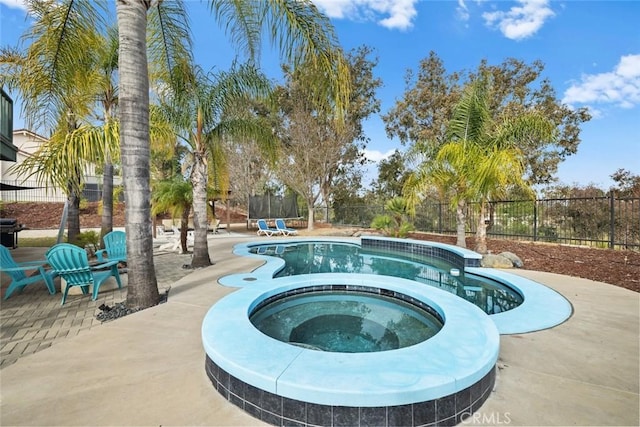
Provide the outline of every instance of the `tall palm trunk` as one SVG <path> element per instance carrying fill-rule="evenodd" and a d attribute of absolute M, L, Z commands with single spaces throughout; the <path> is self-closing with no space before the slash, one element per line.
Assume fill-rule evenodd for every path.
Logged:
<path fill-rule="evenodd" d="M 181 220 L 180 224 L 180 253 L 184 254 L 188 253 L 187 235 L 188 227 L 188 223 L 190 212 L 190 208 L 185 208 L 182 212 L 180 220 Z"/>
<path fill-rule="evenodd" d="M 457 238 L 456 245 L 462 247 L 466 248 L 466 219 L 465 210 L 466 204 L 465 200 L 458 200 L 456 207 L 456 234 Z"/>
<path fill-rule="evenodd" d="M 105 100 L 110 98 L 105 96 L 104 106 L 105 112 L 104 131 L 105 157 L 103 176 L 102 201 L 101 232 L 100 239 L 101 247 L 105 247 L 103 239 L 105 235 L 113 230 L 113 212 L 114 208 L 113 191 L 113 177 L 114 169 L 111 157 L 109 144 L 113 143 L 110 138 L 111 133 L 109 127 L 112 121 L 112 105 Z"/>
<path fill-rule="evenodd" d="M 211 260 L 209 254 L 207 240 L 207 188 L 208 176 L 207 165 L 203 157 L 203 153 L 195 151 L 194 156 L 194 163 L 191 175 L 191 179 L 193 190 L 194 235 L 194 243 L 193 256 L 191 264 L 191 268 L 205 267 L 211 265 Z"/>
<path fill-rule="evenodd" d="M 109 159 L 107 159 L 104 164 L 102 194 L 102 204 L 101 227 L 101 233 L 100 237 L 101 243 L 101 247 L 104 247 L 103 239 L 106 234 L 112 231 L 113 227 L 113 165 Z"/>
<path fill-rule="evenodd" d="M 121 156 L 125 194 L 127 250 L 128 256 L 128 284 L 127 303 L 128 307 L 145 308 L 157 304 L 160 300 L 154 265 L 151 227 L 150 188 L 149 92 L 146 37 L 147 11 L 151 2 L 138 0 L 118 0 L 116 4 L 119 33 L 119 99 Z"/>
<path fill-rule="evenodd" d="M 476 234 L 476 244 L 475 251 L 481 254 L 487 254 L 487 225 L 485 222 L 487 211 L 486 204 L 483 200 L 480 204 L 480 210 L 477 227 Z"/>
<path fill-rule="evenodd" d="M 73 189 L 67 198 L 68 202 L 68 214 L 67 218 L 68 238 L 68 242 L 73 243 L 77 242 L 80 231 L 79 210 L 80 212 L 80 198 Z"/>

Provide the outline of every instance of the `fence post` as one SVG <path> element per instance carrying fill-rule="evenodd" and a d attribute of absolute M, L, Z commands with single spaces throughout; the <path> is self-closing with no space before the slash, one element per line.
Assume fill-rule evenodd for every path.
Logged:
<path fill-rule="evenodd" d="M 534 216 L 533 221 L 533 241 L 537 241 L 538 239 L 538 199 L 534 200 L 533 212 Z"/>
<path fill-rule="evenodd" d="M 615 210 L 615 194 L 613 188 L 609 193 L 610 199 L 610 232 L 609 249 L 613 249 L 615 245 L 615 213 L 614 208 Z"/>
<path fill-rule="evenodd" d="M 442 234 L 442 203 L 440 203 L 442 202 L 438 203 L 438 215 L 439 213 L 438 220 L 438 233 L 441 234 Z"/>

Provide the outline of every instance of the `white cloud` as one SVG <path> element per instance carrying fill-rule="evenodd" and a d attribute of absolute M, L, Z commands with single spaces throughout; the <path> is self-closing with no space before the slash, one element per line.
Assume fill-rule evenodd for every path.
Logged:
<path fill-rule="evenodd" d="M 458 5 L 456 9 L 456 11 L 458 18 L 462 21 L 468 21 L 470 18 L 470 14 L 465 2 L 465 0 L 458 0 Z"/>
<path fill-rule="evenodd" d="M 548 0 L 517 0 L 518 6 L 514 6 L 507 12 L 502 11 L 486 12 L 482 15 L 487 25 L 491 27 L 498 27 L 505 37 L 515 40 L 519 40 L 524 39 L 533 35 L 541 28 L 547 19 L 553 17 L 555 14 L 548 5 Z"/>
<path fill-rule="evenodd" d="M 14 8 L 26 10 L 26 6 L 24 2 L 24 0 L 0 0 L 0 4 L 2 4 L 10 8 Z"/>
<path fill-rule="evenodd" d="M 364 150 L 364 154 L 367 159 L 376 163 L 377 163 L 382 160 L 384 160 L 390 157 L 396 151 L 395 147 L 394 149 L 391 149 L 384 153 L 380 151 L 376 150 L 372 150 L 366 149 Z"/>
<path fill-rule="evenodd" d="M 412 21 L 417 14 L 415 6 L 418 0 L 313 0 L 318 8 L 331 18 L 355 20 L 377 21 L 378 24 L 390 29 L 399 29 L 403 30 L 412 27 Z"/>
<path fill-rule="evenodd" d="M 613 104 L 623 108 L 632 108 L 640 104 L 640 54 L 621 56 L 620 60 L 613 71 L 598 74 L 582 75 L 581 80 L 567 89 L 564 94 L 563 102 L 569 104 Z"/>

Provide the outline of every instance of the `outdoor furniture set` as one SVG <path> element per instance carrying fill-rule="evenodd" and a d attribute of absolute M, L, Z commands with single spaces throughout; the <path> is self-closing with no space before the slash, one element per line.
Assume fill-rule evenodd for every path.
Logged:
<path fill-rule="evenodd" d="M 119 288 L 123 288 L 117 264 L 127 261 L 125 232 L 120 231 L 114 231 L 104 236 L 105 248 L 97 252 L 98 259 L 97 263 L 90 263 L 87 252 L 78 246 L 66 243 L 60 243 L 53 246 L 45 253 L 46 260 L 16 263 L 6 246 L 0 245 L 0 251 L 1 271 L 7 273 L 12 279 L 3 299 L 9 298 L 17 290 L 23 290 L 26 285 L 43 281 L 52 296 L 56 291 L 53 279 L 58 276 L 65 280 L 66 284 L 64 288 L 61 305 L 65 303 L 70 287 L 79 286 L 83 294 L 88 294 L 90 286 L 92 287 L 92 300 L 96 300 L 101 285 L 110 277 L 114 277 Z M 33 271 L 32 275 L 27 275 L 26 271 Z M 47 264 L 51 268 L 46 268 Z"/>

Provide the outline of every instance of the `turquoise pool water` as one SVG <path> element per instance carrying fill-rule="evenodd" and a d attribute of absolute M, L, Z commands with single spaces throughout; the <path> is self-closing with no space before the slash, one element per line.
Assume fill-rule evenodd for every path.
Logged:
<path fill-rule="evenodd" d="M 426 340 L 435 335 L 443 327 L 443 322 L 434 310 L 426 306 L 408 302 L 413 299 L 407 297 L 403 300 L 371 292 L 345 291 L 319 291 L 311 289 L 298 293 L 269 300 L 258 306 L 250 316 L 250 321 L 260 331 L 277 340 L 313 350 L 347 353 L 363 353 L 393 350 L 414 345 Z"/>
<path fill-rule="evenodd" d="M 495 314 L 505 312 L 517 307 L 523 302 L 522 294 L 498 281 L 457 270 L 451 265 L 441 260 L 432 258 L 412 259 L 403 254 L 386 251 L 384 253 L 370 250 L 363 250 L 359 245 L 334 242 L 301 242 L 288 244 L 271 244 L 256 246 L 249 249 L 250 253 L 281 258 L 286 264 L 274 274 L 274 278 L 309 274 L 340 273 L 373 274 L 407 279 L 444 290 L 460 297 L 474 304 L 488 314 Z M 459 275 L 451 275 L 452 269 Z"/>

